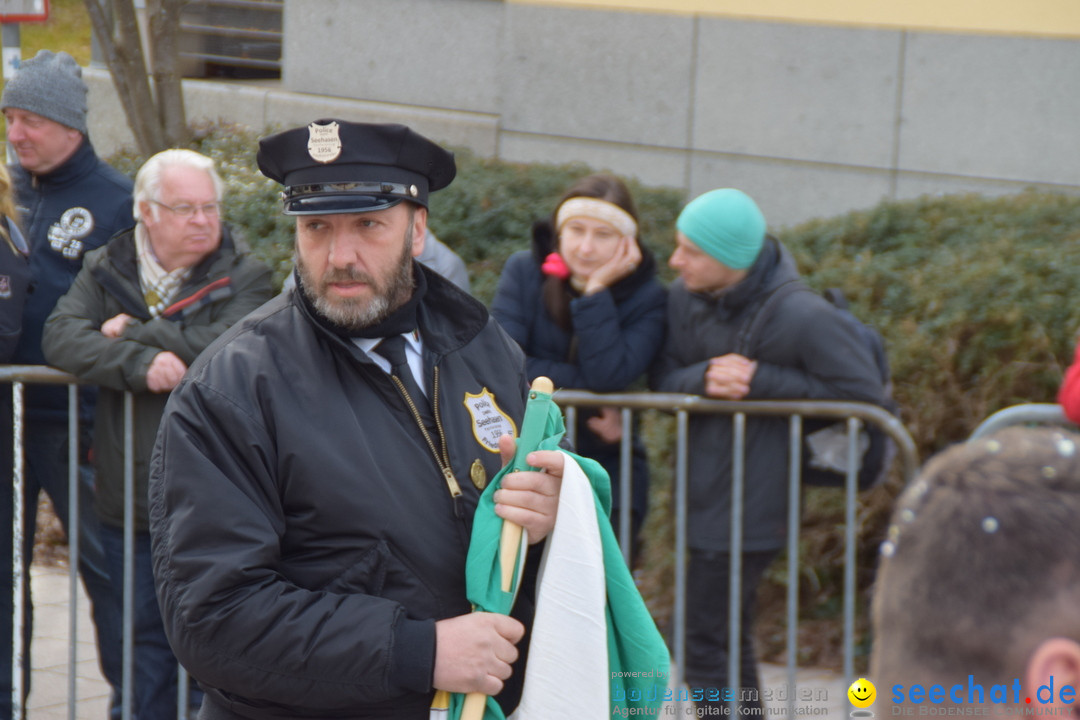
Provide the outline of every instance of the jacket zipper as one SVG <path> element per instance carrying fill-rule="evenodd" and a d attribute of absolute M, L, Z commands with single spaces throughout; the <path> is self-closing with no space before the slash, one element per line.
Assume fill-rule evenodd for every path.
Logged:
<path fill-rule="evenodd" d="M 389 376 L 404 399 L 438 466 L 443 476 L 453 500 L 455 517 L 462 517 L 461 498 L 463 494 L 459 484 L 454 476 L 449 457 L 445 431 L 442 425 L 439 410 L 439 369 L 436 365 L 434 369 L 434 378 L 432 392 L 432 408 L 438 433 L 440 438 L 441 454 L 425 425 L 418 409 L 399 378 L 393 375 Z"/>

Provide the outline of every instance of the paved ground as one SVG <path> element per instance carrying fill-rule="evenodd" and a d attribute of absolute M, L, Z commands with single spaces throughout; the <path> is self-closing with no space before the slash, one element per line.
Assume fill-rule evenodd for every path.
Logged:
<path fill-rule="evenodd" d="M 68 718 L 68 699 L 71 695 L 69 675 L 69 577 L 65 568 L 34 565 L 31 572 L 32 591 L 35 601 L 35 625 L 31 659 L 33 671 L 31 693 L 27 706 L 29 720 L 64 720 Z M 108 687 L 101 675 L 98 666 L 89 609 L 81 583 L 79 583 L 76 608 L 77 629 L 75 687 L 75 720 L 105 720 L 108 700 Z M 794 689 L 796 720 L 812 718 L 846 718 L 849 710 L 844 680 L 834 672 L 812 669 L 800 669 Z M 762 665 L 761 670 L 762 691 L 766 706 L 766 717 L 778 720 L 787 716 L 787 698 L 792 692 L 787 683 L 786 669 L 782 666 Z M 660 717 L 678 717 L 678 708 L 671 706 L 665 708 Z M 684 708 L 682 717 L 689 717 Z"/>
<path fill-rule="evenodd" d="M 29 720 L 66 720 L 68 716 L 68 699 L 71 694 L 69 682 L 69 582 L 67 569 L 34 565 L 31 569 L 31 580 L 35 617 L 31 659 L 32 669 L 31 692 L 27 707 Z M 76 719 L 81 720 L 106 720 L 108 705 L 108 687 L 99 671 L 89 606 L 80 582 L 77 600 L 76 668 L 75 677 Z"/>

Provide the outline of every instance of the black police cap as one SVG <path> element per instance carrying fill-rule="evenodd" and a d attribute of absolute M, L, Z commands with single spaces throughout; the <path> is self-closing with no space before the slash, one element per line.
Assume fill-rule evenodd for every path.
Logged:
<path fill-rule="evenodd" d="M 282 195 L 285 215 L 354 213 L 386 209 L 407 199 L 427 208 L 429 193 L 446 187 L 457 174 L 453 154 L 404 125 L 356 123 L 341 120 L 321 119 L 308 126 L 284 131 L 260 140 L 257 161 L 261 173 L 285 186 Z"/>

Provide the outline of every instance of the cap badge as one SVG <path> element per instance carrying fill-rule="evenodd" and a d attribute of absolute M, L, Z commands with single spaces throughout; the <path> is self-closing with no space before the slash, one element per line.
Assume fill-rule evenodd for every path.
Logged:
<path fill-rule="evenodd" d="M 319 163 L 330 163 L 341 155 L 342 146 L 339 134 L 339 124 L 335 122 L 326 125 L 320 125 L 313 123 L 308 126 L 309 133 L 308 150 L 310 157 Z"/>

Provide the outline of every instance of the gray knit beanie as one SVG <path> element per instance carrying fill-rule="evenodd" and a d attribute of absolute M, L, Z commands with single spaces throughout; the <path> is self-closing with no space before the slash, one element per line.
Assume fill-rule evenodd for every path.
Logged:
<path fill-rule="evenodd" d="M 0 109 L 17 108 L 42 116 L 87 135 L 87 87 L 82 78 L 82 69 L 70 54 L 62 51 L 57 53 L 47 50 L 40 50 L 35 57 L 21 63 L 14 77 L 6 83 L 0 102 Z"/>

